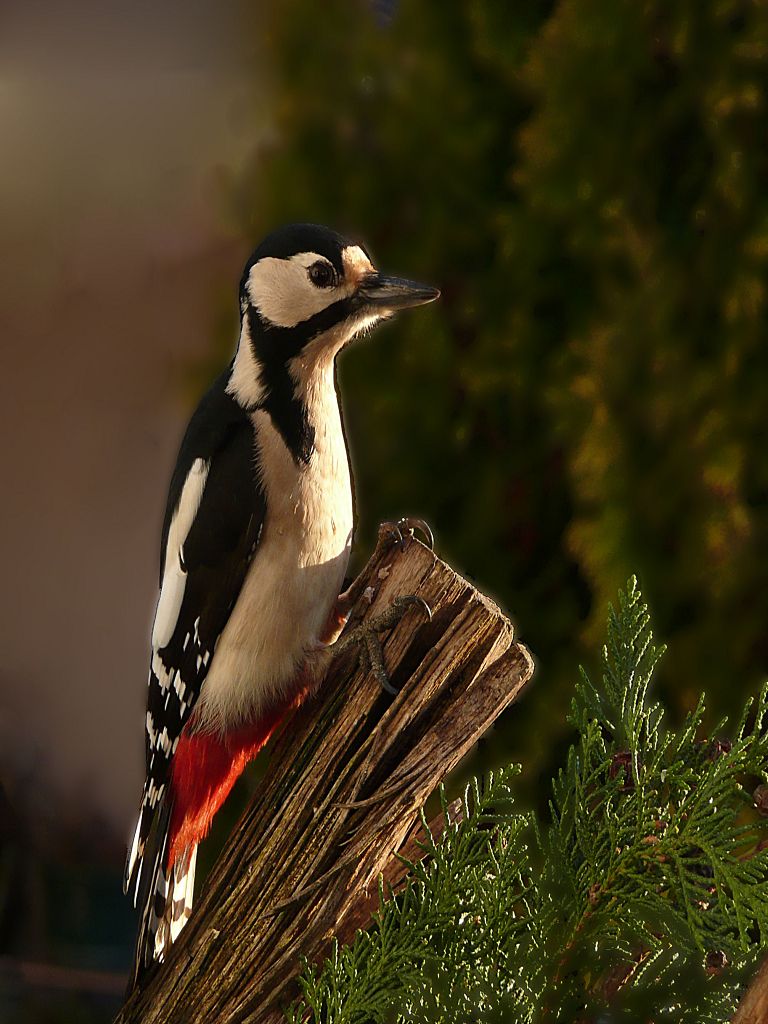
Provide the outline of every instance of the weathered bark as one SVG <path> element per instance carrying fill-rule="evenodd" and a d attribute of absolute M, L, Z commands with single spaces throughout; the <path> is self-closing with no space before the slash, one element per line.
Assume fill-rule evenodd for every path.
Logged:
<path fill-rule="evenodd" d="M 756 974 L 741 1001 L 733 1020 L 733 1024 L 768 1024 L 768 960 L 765 960 Z"/>
<path fill-rule="evenodd" d="M 402 689 L 394 700 L 382 692 L 371 673 L 356 667 L 352 651 L 337 659 L 317 695 L 293 715 L 276 742 L 263 785 L 228 842 L 176 946 L 142 991 L 134 993 L 117 1019 L 118 1023 L 255 1024 L 280 1019 L 280 1009 L 295 996 L 300 954 L 315 962 L 323 958 L 334 935 L 347 942 L 368 921 L 379 874 L 396 883 L 402 875 L 394 855 L 411 834 L 421 805 L 532 677 L 533 665 L 527 650 L 514 641 L 512 627 L 496 606 L 416 540 L 395 549 L 383 539 L 356 584 L 357 600 L 350 625 L 381 613 L 397 595 L 418 594 L 434 610 L 431 623 L 414 607 L 384 639 L 384 658 L 393 684 Z"/>

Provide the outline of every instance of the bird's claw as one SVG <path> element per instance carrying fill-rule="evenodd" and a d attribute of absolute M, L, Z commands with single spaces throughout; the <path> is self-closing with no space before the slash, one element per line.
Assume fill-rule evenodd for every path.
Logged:
<path fill-rule="evenodd" d="M 366 624 L 361 624 L 333 644 L 338 655 L 353 646 L 358 646 L 360 663 L 365 671 L 371 671 L 382 689 L 393 697 L 400 692 L 392 685 L 385 666 L 379 633 L 393 628 L 403 617 L 408 609 L 415 606 L 421 609 L 430 622 L 432 618 L 432 610 L 426 601 L 418 595 L 412 594 L 395 598 L 385 610 Z"/>
<path fill-rule="evenodd" d="M 422 534 L 426 546 L 434 550 L 434 538 L 430 527 L 424 520 L 414 517 L 404 517 L 396 521 L 388 521 L 381 524 L 380 531 L 394 537 L 396 544 L 404 548 L 414 539 L 416 531 Z"/>
<path fill-rule="evenodd" d="M 393 616 L 392 625 L 395 625 L 403 616 L 409 608 L 414 606 L 420 608 L 428 621 L 432 621 L 432 609 L 425 599 L 418 595 L 414 594 L 409 594 L 395 598 L 387 609 L 378 617 L 378 621 L 383 620 L 388 614 Z M 380 628 L 390 628 L 386 625 Z"/>

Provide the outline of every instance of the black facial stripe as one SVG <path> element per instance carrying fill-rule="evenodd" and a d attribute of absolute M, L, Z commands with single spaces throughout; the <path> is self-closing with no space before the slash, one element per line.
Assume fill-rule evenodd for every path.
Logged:
<path fill-rule="evenodd" d="M 354 312 L 354 300 L 348 296 L 331 304 L 309 318 L 291 327 L 282 327 L 265 320 L 254 307 L 249 307 L 249 326 L 251 330 L 251 337 L 256 338 L 256 331 L 261 335 L 255 347 L 256 354 L 262 362 L 269 362 L 274 359 L 286 362 L 297 355 L 311 341 L 320 334 L 343 322 Z M 254 325 L 254 313 L 256 314 L 258 326 Z"/>
<path fill-rule="evenodd" d="M 262 404 L 269 413 L 274 425 L 281 435 L 293 457 L 297 461 L 308 463 L 314 449 L 315 431 L 308 421 L 306 406 L 295 396 L 295 383 L 285 365 L 276 367 L 273 373 L 266 377 L 267 392 Z"/>
<path fill-rule="evenodd" d="M 309 424 L 305 405 L 295 395 L 296 384 L 289 371 L 288 364 L 313 339 L 348 319 L 355 311 L 355 297 L 346 297 L 331 304 L 309 318 L 291 327 L 280 327 L 263 318 L 255 307 L 247 305 L 246 312 L 251 346 L 261 369 L 261 382 L 264 387 L 264 396 L 259 404 L 267 411 L 295 460 L 308 463 L 314 449 L 315 429 Z"/>
<path fill-rule="evenodd" d="M 304 329 L 322 314 L 316 316 L 293 328 L 281 328 L 267 325 L 254 307 L 248 306 L 247 313 L 250 341 L 261 368 L 261 379 L 265 393 L 260 405 L 269 413 L 274 425 L 281 435 L 295 460 L 308 463 L 314 448 L 315 433 L 308 421 L 306 407 L 295 395 L 295 385 L 288 368 L 288 362 L 298 354 L 307 342 L 327 328 L 315 326 L 310 336 Z M 330 326 L 338 322 L 335 316 L 331 319 Z M 334 308 L 342 304 L 335 303 Z"/>

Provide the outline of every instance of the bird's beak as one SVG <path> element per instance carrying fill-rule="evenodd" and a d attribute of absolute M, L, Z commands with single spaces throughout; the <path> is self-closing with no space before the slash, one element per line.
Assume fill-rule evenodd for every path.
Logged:
<path fill-rule="evenodd" d="M 400 278 L 383 276 L 377 273 L 369 273 L 362 281 L 356 293 L 356 298 L 361 308 L 369 308 L 383 315 L 388 312 L 432 302 L 441 295 L 437 288 Z"/>

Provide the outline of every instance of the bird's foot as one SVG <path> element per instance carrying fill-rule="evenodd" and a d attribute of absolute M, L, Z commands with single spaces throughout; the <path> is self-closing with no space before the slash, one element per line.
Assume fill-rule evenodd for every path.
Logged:
<path fill-rule="evenodd" d="M 433 613 L 426 601 L 421 597 L 412 594 L 395 598 L 386 610 L 372 619 L 369 623 L 364 623 L 356 627 L 333 644 L 334 655 L 342 654 L 351 647 L 358 647 L 360 663 L 364 669 L 372 671 L 382 689 L 394 697 L 399 692 L 391 683 L 385 666 L 382 647 L 379 634 L 394 627 L 403 617 L 411 607 L 419 607 L 430 621 Z"/>
<path fill-rule="evenodd" d="M 434 538 L 430 527 L 424 520 L 414 517 L 404 517 L 396 521 L 386 521 L 380 524 L 379 531 L 379 538 L 391 538 L 395 544 L 405 549 L 415 537 L 417 531 L 423 536 L 425 545 L 433 551 L 434 547 Z"/>

